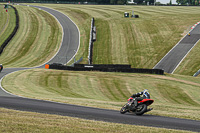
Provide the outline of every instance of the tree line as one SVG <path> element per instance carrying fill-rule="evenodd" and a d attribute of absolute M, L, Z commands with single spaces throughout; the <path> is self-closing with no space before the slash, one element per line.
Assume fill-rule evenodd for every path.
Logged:
<path fill-rule="evenodd" d="M 176 2 L 180 5 L 199 5 L 199 0 L 176 0 Z"/>
<path fill-rule="evenodd" d="M 41 3 L 39 2 L 52 3 L 82 3 L 80 4 L 84 3 L 88 3 L 101 4 L 111 4 L 118 5 L 116 4 L 120 5 L 127 4 L 129 0 L 0 0 L 0 2 L 7 2 L 5 1 L 9 2 L 7 1 L 14 2 L 35 2 L 39 3 L 37 2 Z M 149 4 L 153 4 L 154 2 L 154 0 L 135 0 L 133 1 L 137 4 L 147 4 L 147 1 Z"/>
<path fill-rule="evenodd" d="M 83 4 L 83 3 L 87 4 L 85 3 L 100 4 L 109 4 L 118 5 L 116 4 L 120 5 L 127 4 L 129 0 L 0 0 L 0 2 L 4 2 L 8 1 L 13 2 L 37 2 L 41 3 L 39 2 L 52 3 L 78 3 Z M 177 4 L 180 5 L 199 5 L 200 0 L 176 0 Z M 133 0 L 135 4 L 140 5 L 146 5 L 148 3 L 149 5 L 153 5 L 155 3 L 153 2 L 159 3 L 161 2 L 156 2 L 156 0 Z M 171 5 L 171 0 L 169 0 L 169 5 Z"/>

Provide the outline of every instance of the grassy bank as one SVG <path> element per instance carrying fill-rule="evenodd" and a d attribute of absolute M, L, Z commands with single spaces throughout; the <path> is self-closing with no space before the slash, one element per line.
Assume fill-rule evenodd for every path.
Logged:
<path fill-rule="evenodd" d="M 92 16 L 96 19 L 95 23 L 97 27 L 97 40 L 94 46 L 94 55 L 93 59 L 95 64 L 130 64 L 134 67 L 145 68 L 152 68 L 174 45 L 189 31 L 191 26 L 198 21 L 199 21 L 197 7 L 169 7 L 125 6 L 102 6 L 98 5 L 94 7 L 90 5 L 64 5 L 66 4 L 58 5 L 42 5 L 44 6 L 50 7 L 60 11 L 69 16 L 78 26 L 80 30 L 81 36 L 81 45 L 79 51 L 75 58 L 78 59 L 81 57 L 85 57 L 82 63 L 87 63 L 88 47 L 89 38 L 90 22 Z M 190 53 L 196 53 L 192 56 L 189 56 L 181 65 L 180 70 L 178 70 L 174 73 L 188 75 L 193 75 L 200 67 L 197 62 L 198 62 L 198 57 L 194 63 L 193 56 L 197 57 L 198 45 Z M 134 10 L 140 17 L 139 19 L 127 18 L 122 17 L 125 11 L 130 11 Z M 17 63 L 6 62 L 6 65 L 11 63 L 11 67 L 12 65 Z M 27 65 L 30 66 L 30 63 Z"/>
<path fill-rule="evenodd" d="M 15 14 L 14 9 L 10 7 L 9 6 L 8 11 L 7 13 L 5 8 L 4 10 L 4 5 L 0 5 L 0 47 L 2 44 L 8 37 L 12 32 L 14 30 L 16 23 L 16 18 Z"/>
<path fill-rule="evenodd" d="M 26 97 L 49 100 L 79 105 L 110 109 L 119 110 L 122 106 L 132 94 L 147 89 L 150 91 L 152 99 L 156 100 L 152 106 L 154 109 L 150 114 L 156 115 L 167 116 L 191 119 L 200 120 L 200 96 L 199 98 L 200 93 L 199 88 L 200 88 L 199 79 L 185 76 L 171 75 L 160 76 L 160 75 L 135 74 L 127 73 L 113 73 L 91 72 L 82 72 L 60 71 L 39 69 L 30 70 L 20 71 L 9 75 L 4 78 L 2 83 L 4 88 L 8 91 L 14 94 Z"/>
<path fill-rule="evenodd" d="M 1 125 L 0 132 L 34 132 L 47 133 L 45 132 L 52 133 L 58 132 L 61 133 L 75 133 L 73 132 L 80 133 L 102 133 L 113 132 L 111 133 L 119 132 L 117 133 L 129 132 L 133 130 L 133 128 L 135 132 L 146 133 L 154 132 L 155 133 L 189 133 L 191 132 L 177 130 L 173 130 L 158 128 L 139 126 L 128 125 L 124 124 L 120 124 L 104 122 L 89 120 L 85 120 L 77 118 L 66 117 L 64 116 L 52 115 L 36 113 L 17 111 L 0 108 L 0 123 Z"/>
<path fill-rule="evenodd" d="M 199 55 L 200 46 L 200 42 L 199 41 L 196 45 L 187 56 L 180 65 L 175 72 L 177 74 L 188 75 L 193 76 L 200 68 L 200 63 L 199 65 L 200 60 Z"/>
<path fill-rule="evenodd" d="M 19 13 L 20 20 L 19 29 L 17 33 L 6 48 L 3 53 L 0 57 L 1 63 L 6 67 L 30 67 L 40 65 L 46 62 L 54 56 L 60 46 L 62 33 L 61 32 L 61 28 L 58 23 L 54 18 L 54 17 L 47 13 L 43 11 L 34 8 L 22 6 L 16 6 L 17 9 Z"/>
<path fill-rule="evenodd" d="M 38 69 L 21 71 L 6 76 L 3 80 L 3 87 L 8 91 L 17 95 L 39 99 L 49 100 L 86 106 L 110 109 L 119 110 L 131 94 L 147 89 L 150 91 L 152 97 L 155 101 L 152 107 L 155 109 L 148 114 L 200 120 L 200 90 L 200 79 L 188 76 L 174 75 L 167 75 L 163 76 L 143 74 L 113 73 L 89 72 L 81 72 L 59 71 Z M 134 67 L 151 68 L 184 36 L 193 24 L 197 22 L 200 16 L 197 7 L 173 7 L 119 6 L 67 5 L 61 5 L 57 4 L 45 5 L 41 6 L 47 6 L 60 11 L 68 15 L 79 27 L 81 34 L 81 44 L 77 58 L 84 57 L 83 63 L 87 63 L 87 58 L 89 34 L 90 22 L 91 17 L 95 17 L 97 29 L 97 40 L 94 46 L 94 63 L 118 64 L 130 64 Z M 61 33 L 60 29 L 56 28 L 58 25 L 51 15 L 37 9 L 27 7 L 17 6 L 21 19 L 20 23 L 21 27 L 18 32 L 11 45 L 6 48 L 7 52 L 0 56 L 1 62 L 4 62 L 6 67 L 15 67 L 32 66 L 37 65 L 48 60 L 52 54 L 54 55 L 60 44 Z M 111 124 L 102 122 L 90 121 L 73 118 L 58 116 L 29 113 L 22 113 L 26 115 L 24 118 L 21 112 L 16 112 L 9 110 L 0 110 L 1 115 L 2 130 L 8 132 L 12 129 L 29 131 L 60 132 L 68 130 L 70 132 L 100 132 L 131 131 L 136 128 L 135 126 L 116 124 Z M 197 64 L 191 67 L 192 63 L 188 63 L 193 61 L 194 57 L 198 57 L 198 52 L 187 57 L 185 64 L 181 64 L 182 69 L 177 69 L 176 73 L 188 75 L 199 69 Z M 124 12 L 133 10 L 141 17 L 139 19 L 127 18 L 122 17 Z M 167 130 L 143 128 L 137 127 L 138 132 L 172 132 L 172 130 Z"/>
<path fill-rule="evenodd" d="M 87 59 L 88 47 L 88 38 L 89 34 L 88 29 L 90 25 L 89 18 L 94 17 L 96 21 L 95 22 L 97 29 L 97 40 L 94 45 L 94 49 L 93 58 L 94 64 L 130 64 L 134 67 L 141 68 L 153 68 L 157 63 L 173 46 L 177 44 L 180 39 L 186 34 L 195 23 L 199 21 L 200 16 L 198 13 L 198 7 L 184 7 L 142 6 L 126 6 L 88 5 L 68 5 L 62 4 L 52 5 L 44 4 L 43 6 L 51 7 L 64 13 L 70 16 L 79 27 L 81 30 L 82 41 L 80 46 L 85 47 L 80 50 L 82 52 L 77 56 L 84 56 L 84 63 Z M 193 75 L 200 67 L 197 63 L 193 62 L 191 63 L 187 63 L 193 60 L 193 56 L 189 56 L 179 69 L 176 73 L 180 74 L 189 75 Z M 131 18 L 124 18 L 123 15 L 124 12 L 130 12 L 133 10 L 141 17 L 137 19 Z M 188 69 L 184 69 L 186 65 Z M 198 57 L 198 54 L 193 55 Z M 192 54 L 196 52 L 191 51 Z M 85 37 L 85 33 L 87 34 Z M 84 52 L 81 50 L 85 50 Z"/>

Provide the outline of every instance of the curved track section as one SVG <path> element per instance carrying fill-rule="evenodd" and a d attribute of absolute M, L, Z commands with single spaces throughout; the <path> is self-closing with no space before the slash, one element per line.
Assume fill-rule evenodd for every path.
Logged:
<path fill-rule="evenodd" d="M 197 43 L 200 39 L 200 24 L 199 24 L 190 32 L 190 36 L 187 35 L 179 41 L 179 43 L 172 48 L 161 60 L 155 67 L 154 65 L 154 69 L 162 69 L 166 72 L 169 73 L 173 73 L 183 60 L 191 50 Z"/>
<path fill-rule="evenodd" d="M 25 111 L 39 112 L 42 113 L 57 114 L 67 116 L 77 117 L 81 118 L 111 122 L 135 125 L 142 125 L 147 126 L 167 128 L 174 129 L 187 130 L 200 132 L 200 121 L 182 119 L 166 117 L 148 115 L 138 116 L 133 115 L 128 113 L 124 115 L 120 114 L 119 111 L 94 108 L 67 104 L 53 102 L 33 99 L 25 98 L 16 96 L 8 93 L 4 91 L 1 86 L 0 93 L 0 107 Z M 43 7 L 38 7 L 50 13 L 54 14 L 63 27 L 64 35 L 62 44 L 60 50 L 55 57 L 51 59 L 48 63 L 58 62 L 59 56 L 63 56 L 72 57 L 75 53 L 74 49 L 77 49 L 79 45 L 79 33 L 77 32 L 77 28 L 73 24 L 68 17 L 63 14 L 51 9 Z M 0 75 L 0 79 L 6 75 L 15 71 L 27 69 L 32 69 L 30 68 L 11 68 L 9 69 L 4 69 Z M 58 63 L 65 63 L 64 61 Z M 75 41 L 72 44 L 73 39 Z"/>
<path fill-rule="evenodd" d="M 200 121 L 181 119 L 165 117 L 148 115 L 138 116 L 133 115 L 128 113 L 124 115 L 119 113 L 119 111 L 94 108 L 81 106 L 51 102 L 31 99 L 16 97 L 0 97 L 0 106 L 2 107 L 19 110 L 36 112 L 52 114 L 56 114 L 66 116 L 77 117 L 87 119 L 104 121 L 108 122 L 123 123 L 123 124 L 140 125 L 167 128 L 174 129 L 187 130 L 200 132 Z"/>
<path fill-rule="evenodd" d="M 32 6 L 43 10 L 49 13 L 55 17 L 58 20 L 62 27 L 63 31 L 63 37 L 61 46 L 58 52 L 47 64 L 56 63 L 66 64 L 68 62 L 74 57 L 77 52 L 79 48 L 80 36 L 79 38 L 80 34 L 79 30 L 73 21 L 64 14 L 55 10 L 49 8 L 36 6 Z"/>

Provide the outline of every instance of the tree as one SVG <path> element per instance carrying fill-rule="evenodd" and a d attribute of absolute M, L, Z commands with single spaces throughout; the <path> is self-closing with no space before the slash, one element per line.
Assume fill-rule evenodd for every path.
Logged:
<path fill-rule="evenodd" d="M 187 3 L 190 4 L 190 0 L 176 0 L 177 3 L 182 5 L 186 5 Z"/>
<path fill-rule="evenodd" d="M 172 0 L 170 0 L 169 5 L 172 5 Z"/>
<path fill-rule="evenodd" d="M 138 5 L 143 3 L 143 0 L 134 0 L 134 2 L 138 4 Z"/>

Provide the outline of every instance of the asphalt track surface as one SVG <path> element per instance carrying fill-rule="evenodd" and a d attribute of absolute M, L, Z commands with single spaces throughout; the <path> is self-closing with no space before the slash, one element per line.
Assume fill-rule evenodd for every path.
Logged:
<path fill-rule="evenodd" d="M 137 116 L 129 113 L 125 114 L 120 114 L 119 111 L 114 110 L 110 110 L 95 108 L 80 106 L 54 102 L 25 98 L 14 95 L 7 92 L 1 87 L 0 92 L 0 107 L 24 111 L 38 112 L 41 113 L 54 114 L 66 116 L 77 117 L 87 119 L 103 121 L 110 122 L 128 124 L 135 125 L 139 125 L 155 127 L 174 129 L 182 130 L 186 130 L 200 132 L 200 121 L 191 120 L 174 118 L 158 116 L 148 115 L 146 114 L 142 116 Z M 79 34 L 76 27 L 70 20 L 70 19 L 63 14 L 57 12 L 57 11 L 42 7 L 37 7 L 50 13 L 54 14 L 62 26 L 64 27 L 66 26 L 68 30 L 63 30 L 65 35 L 70 34 L 75 36 L 67 36 L 75 40 L 79 40 Z M 74 43 L 69 43 L 68 45 L 69 40 L 64 41 L 64 36 L 62 45 L 60 50 L 55 57 L 48 62 L 56 62 L 59 58 L 56 56 L 67 55 L 65 56 L 71 55 L 73 59 L 74 48 L 79 48 L 79 41 L 75 41 Z M 3 70 L 0 74 L 0 79 L 6 75 L 15 71 L 27 69 L 34 69 L 32 68 L 8 68 Z M 72 25 L 73 24 L 74 29 L 69 30 Z M 68 49 L 73 51 L 68 53 L 66 52 Z M 67 23 L 61 23 L 62 18 L 63 20 Z M 66 48 L 65 50 L 61 50 L 62 48 Z M 39 67 L 44 67 L 43 65 Z"/>
<path fill-rule="evenodd" d="M 155 69 L 162 69 L 167 73 L 173 73 L 182 61 L 191 50 L 196 44 L 199 41 L 200 37 L 200 24 L 199 24 L 189 33 L 191 34 L 190 36 L 186 35 L 182 40 L 168 52 L 154 68 Z"/>

